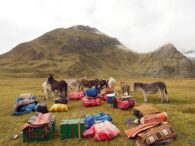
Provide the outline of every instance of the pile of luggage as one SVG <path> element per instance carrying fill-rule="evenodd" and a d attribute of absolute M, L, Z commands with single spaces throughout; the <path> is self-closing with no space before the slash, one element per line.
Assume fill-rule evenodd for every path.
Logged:
<path fill-rule="evenodd" d="M 100 90 L 98 88 L 94 87 L 92 88 L 91 88 L 85 91 L 85 95 L 82 99 L 82 103 L 84 107 L 98 106 L 101 105 L 101 101 Z"/>
<path fill-rule="evenodd" d="M 33 111 L 35 111 L 35 109 L 36 105 L 40 102 L 39 101 L 35 99 L 37 98 L 30 93 L 26 93 L 28 94 L 20 94 L 16 99 L 16 103 L 13 108 L 13 112 L 12 115 L 21 115 L 29 113 Z"/>
<path fill-rule="evenodd" d="M 171 126 L 167 121 L 168 120 L 168 116 L 167 113 L 163 112 L 161 112 L 157 109 L 149 105 L 139 105 L 141 106 L 134 107 L 134 114 L 139 118 L 134 121 L 134 123 L 140 124 L 138 126 L 124 131 L 128 138 L 131 138 L 136 140 L 136 142 L 137 146 L 147 146 L 155 144 L 158 145 L 164 144 L 168 144 L 172 142 L 176 137 L 176 133 L 175 132 Z"/>

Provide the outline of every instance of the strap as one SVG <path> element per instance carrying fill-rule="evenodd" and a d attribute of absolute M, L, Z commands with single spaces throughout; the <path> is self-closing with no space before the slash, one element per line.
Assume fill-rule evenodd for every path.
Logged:
<path fill-rule="evenodd" d="M 80 120 L 79 118 L 78 128 L 78 132 L 79 140 L 81 138 L 80 129 Z"/>

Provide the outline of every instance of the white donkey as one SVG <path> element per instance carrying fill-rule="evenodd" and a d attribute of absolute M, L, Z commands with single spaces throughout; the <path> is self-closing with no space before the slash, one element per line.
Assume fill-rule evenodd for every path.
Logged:
<path fill-rule="evenodd" d="M 47 81 L 47 80 L 43 82 L 42 85 L 43 91 L 42 89 L 44 99 L 48 99 L 48 98 L 52 92 L 51 87 L 51 86 Z"/>
<path fill-rule="evenodd" d="M 108 86 L 109 88 L 113 88 L 113 90 L 116 84 L 116 82 L 115 78 L 111 77 L 110 77 L 108 81 Z"/>
<path fill-rule="evenodd" d="M 69 87 L 71 91 L 79 91 L 79 80 L 75 79 L 67 79 L 66 81 L 68 85 L 68 87 Z"/>

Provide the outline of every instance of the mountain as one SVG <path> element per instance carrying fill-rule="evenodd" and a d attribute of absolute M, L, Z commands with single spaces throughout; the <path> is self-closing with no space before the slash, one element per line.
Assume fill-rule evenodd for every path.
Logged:
<path fill-rule="evenodd" d="M 170 77 L 194 77 L 195 62 L 189 59 L 176 49 L 174 45 L 170 44 L 167 44 L 150 53 L 144 54 L 139 54 L 128 49 L 115 38 L 109 36 L 92 27 L 80 25 L 78 25 L 68 28 L 59 28 L 46 33 L 39 37 L 31 41 L 22 43 L 13 48 L 12 50 L 4 54 L 0 55 L 0 76 L 31 77 L 46 77 L 50 72 L 65 77 L 80 77 L 85 75 L 88 77 L 97 78 L 113 76 L 126 76 L 130 77 L 135 76 Z"/>
<path fill-rule="evenodd" d="M 10 74 L 12 76 L 45 76 L 51 72 L 65 76 L 72 77 L 79 77 L 84 75 L 91 76 L 99 76 L 122 75 L 128 75 L 130 71 L 129 68 L 132 63 L 138 58 L 138 54 L 131 51 L 126 48 L 115 38 L 110 37 L 96 29 L 88 26 L 77 25 L 66 29 L 62 28 L 59 28 L 46 33 L 39 37 L 31 41 L 19 44 L 10 51 L 0 56 L 0 68 L 1 74 L 6 75 Z"/>
<path fill-rule="evenodd" d="M 185 56 L 180 52 L 179 52 L 173 44 L 167 44 L 159 48 L 155 51 L 147 54 L 144 54 L 140 55 L 139 60 L 140 65 L 144 66 L 143 67 L 142 73 L 143 72 L 145 76 L 153 76 L 170 77 L 181 76 L 186 77 L 190 77 L 194 76 L 193 71 L 193 65 L 190 59 Z"/>

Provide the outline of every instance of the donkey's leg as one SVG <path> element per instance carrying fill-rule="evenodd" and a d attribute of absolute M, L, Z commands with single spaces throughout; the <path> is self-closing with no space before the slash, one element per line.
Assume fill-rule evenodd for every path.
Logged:
<path fill-rule="evenodd" d="M 164 99 L 164 94 L 162 90 L 160 88 L 159 90 L 161 97 L 161 103 L 163 103 Z"/>
<path fill-rule="evenodd" d="M 163 92 L 165 99 L 166 97 L 166 102 L 169 102 L 169 99 L 168 94 L 165 93 L 165 89 Z"/>
<path fill-rule="evenodd" d="M 147 95 L 146 97 L 146 92 L 143 90 L 142 90 L 144 98 L 144 102 L 148 102 Z"/>

